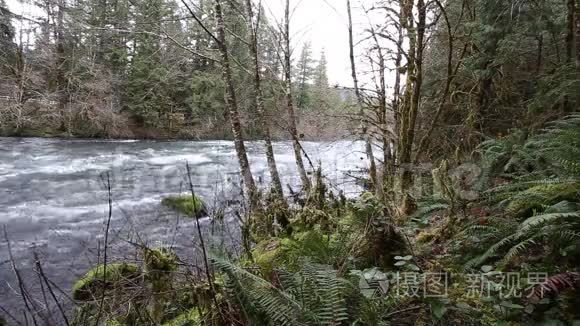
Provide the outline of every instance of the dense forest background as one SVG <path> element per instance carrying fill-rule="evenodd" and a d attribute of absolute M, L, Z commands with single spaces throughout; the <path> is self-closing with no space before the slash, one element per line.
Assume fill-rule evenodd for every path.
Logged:
<path fill-rule="evenodd" d="M 195 22 L 178 2 L 159 0 L 142 2 L 118 1 L 67 1 L 47 0 L 30 3 L 38 14 L 24 16 L 10 12 L 4 1 L 0 2 L 1 45 L 0 62 L 0 93 L 2 106 L 0 114 L 0 131 L 5 135 L 166 138 L 233 138 L 228 127 L 224 92 L 225 88 L 218 61 L 218 49 L 213 39 Z M 297 94 L 297 117 L 304 135 L 312 139 L 335 138 L 345 135 L 346 124 L 338 116 L 348 105 L 353 93 L 348 90 L 329 86 L 325 53 L 313 53 L 309 43 L 297 44 L 292 65 L 293 86 Z M 286 138 L 285 108 L 282 104 L 284 90 L 279 26 L 267 20 L 266 10 L 262 8 L 258 38 L 264 83 L 265 107 L 276 138 Z M 248 138 L 260 138 L 262 131 L 257 122 L 252 97 L 251 53 L 247 45 L 249 32 L 239 8 L 229 8 L 223 12 L 228 30 L 229 51 L 233 59 L 234 80 L 239 95 L 244 131 Z M 211 1 L 201 1 L 192 8 L 204 21 L 207 26 L 215 26 Z"/>

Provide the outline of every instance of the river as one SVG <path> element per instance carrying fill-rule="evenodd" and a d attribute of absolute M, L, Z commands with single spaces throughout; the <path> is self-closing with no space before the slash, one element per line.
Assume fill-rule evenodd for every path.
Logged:
<path fill-rule="evenodd" d="M 6 229 L 15 263 L 33 293 L 38 286 L 37 277 L 33 272 L 35 252 L 39 258 L 48 277 L 66 293 L 77 278 L 96 262 L 102 250 L 104 227 L 108 215 L 107 174 L 110 180 L 113 202 L 109 247 L 111 259 L 135 259 L 130 243 L 134 242 L 170 246 L 188 259 L 195 260 L 197 256 L 191 248 L 196 239 L 193 220 L 175 213 L 159 205 L 164 196 L 187 191 L 185 161 L 190 163 L 195 191 L 213 208 L 233 206 L 240 194 L 238 166 L 232 141 L 134 141 L 70 140 L 27 138 L 0 138 L 0 226 Z M 341 141 L 337 142 L 303 142 L 304 147 L 314 165 L 321 164 L 324 176 L 332 189 L 342 190 L 348 195 L 361 191 L 347 174 L 365 167 L 363 146 L 360 142 Z M 7 242 L 3 234 L 0 239 L 0 307 L 12 310 L 22 306 L 8 253 Z M 282 181 L 296 189 L 300 185 L 290 142 L 277 142 L 274 149 Z M 263 189 L 269 182 L 264 148 L 262 142 L 247 142 L 247 149 L 255 179 Z M 206 234 L 213 244 L 231 245 L 237 231 L 234 226 L 217 230 L 214 222 L 207 218 L 202 221 Z"/>

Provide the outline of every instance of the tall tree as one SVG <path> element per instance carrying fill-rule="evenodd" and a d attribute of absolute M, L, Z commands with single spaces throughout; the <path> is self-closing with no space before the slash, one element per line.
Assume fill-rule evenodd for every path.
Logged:
<path fill-rule="evenodd" d="M 398 158 L 398 162 L 401 167 L 400 176 L 400 191 L 403 198 L 403 211 L 406 211 L 412 207 L 409 191 L 412 185 L 413 178 L 412 163 L 412 153 L 415 135 L 415 128 L 417 116 L 419 109 L 423 79 L 423 59 L 424 41 L 426 25 L 426 6 L 424 0 L 418 0 L 416 5 L 418 20 L 415 27 L 414 4 L 414 0 L 406 0 L 402 5 L 402 9 L 401 24 L 407 33 L 409 41 L 409 49 L 407 55 L 408 60 L 407 65 L 407 77 L 403 102 L 401 109 L 401 117 L 402 121 L 399 132 Z"/>
<path fill-rule="evenodd" d="M 376 164 L 372 147 L 372 143 L 369 134 L 368 126 L 364 111 L 363 96 L 359 87 L 355 60 L 352 15 L 350 0 L 346 1 L 348 17 L 348 30 L 350 54 L 351 74 L 353 81 L 354 89 L 359 110 L 359 114 L 361 121 L 361 131 L 365 144 L 365 150 L 369 164 L 369 171 L 372 187 L 376 187 L 378 185 Z"/>
<path fill-rule="evenodd" d="M 290 0 L 286 0 L 284 20 L 284 25 L 282 35 L 283 40 L 284 64 L 285 88 L 286 107 L 288 112 L 288 128 L 292 140 L 296 163 L 302 183 L 302 185 L 306 191 L 310 191 L 311 184 L 305 169 L 302 154 L 302 149 L 296 124 L 296 116 L 293 102 L 292 87 L 293 89 L 292 80 L 291 47 L 290 44 Z"/>
<path fill-rule="evenodd" d="M 253 5 L 251 0 L 246 0 L 246 5 L 248 29 L 250 33 L 250 38 L 249 47 L 251 54 L 253 63 L 254 85 L 254 99 L 259 120 L 261 120 L 266 150 L 266 154 L 270 175 L 272 179 L 273 187 L 274 192 L 279 196 L 283 195 L 282 185 L 278 171 L 273 149 L 269 122 L 265 114 L 265 108 L 262 87 L 262 70 L 260 62 L 258 44 L 258 33 L 260 24 L 261 12 L 260 9 L 257 16 L 255 19 Z"/>
<path fill-rule="evenodd" d="M 215 4 L 214 8 L 217 27 L 216 25 L 217 36 L 215 39 L 220 52 L 222 71 L 222 75 L 226 88 L 226 105 L 229 109 L 228 116 L 231 126 L 232 133 L 234 138 L 234 143 L 246 191 L 251 203 L 255 203 L 257 194 L 257 190 L 250 167 L 243 136 L 241 123 L 239 115 L 238 105 L 235 88 L 233 81 L 232 72 L 228 48 L 226 41 L 226 29 L 222 9 L 221 0 L 214 0 Z"/>
<path fill-rule="evenodd" d="M 311 51 L 311 42 L 305 42 L 302 47 L 301 53 L 296 66 L 298 85 L 298 95 L 297 104 L 298 108 L 304 109 L 308 107 L 310 103 L 309 84 L 314 74 L 313 61 Z"/>
<path fill-rule="evenodd" d="M 15 31 L 11 21 L 12 16 L 11 13 L 6 6 L 4 0 L 0 0 L 0 75 L 5 75 L 14 61 L 16 53 L 16 46 L 14 42 Z"/>
<path fill-rule="evenodd" d="M 163 49 L 159 35 L 161 31 L 161 23 L 168 16 L 168 12 L 165 1 L 161 0 L 140 1 L 132 8 L 136 26 L 139 26 L 139 31 L 134 33 L 131 60 L 125 92 L 125 101 L 127 108 L 142 125 L 154 127 L 163 126 L 166 116 L 167 109 L 173 105 L 166 88 L 168 74 L 167 67 L 162 64 Z"/>
<path fill-rule="evenodd" d="M 324 89 L 329 87 L 328 73 L 327 66 L 327 62 L 325 50 L 324 49 L 321 51 L 321 55 L 316 68 L 314 82 L 315 87 L 319 88 Z"/>

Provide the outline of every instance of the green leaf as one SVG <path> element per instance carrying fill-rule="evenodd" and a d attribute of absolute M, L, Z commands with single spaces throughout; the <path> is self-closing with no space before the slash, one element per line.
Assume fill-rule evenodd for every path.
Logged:
<path fill-rule="evenodd" d="M 481 267 L 481 270 L 485 273 L 487 273 L 493 270 L 493 267 L 489 265 L 485 265 Z"/>
<path fill-rule="evenodd" d="M 408 264 L 410 265 L 407 265 L 411 270 L 416 271 L 420 271 L 420 269 L 417 265 L 413 264 Z"/>
<path fill-rule="evenodd" d="M 395 263 L 394 266 L 402 266 L 406 264 L 408 262 L 404 261 L 399 261 Z"/>
<path fill-rule="evenodd" d="M 447 308 L 445 304 L 440 301 L 433 301 L 431 304 L 431 310 L 435 319 L 439 320 L 444 316 L 448 309 Z"/>

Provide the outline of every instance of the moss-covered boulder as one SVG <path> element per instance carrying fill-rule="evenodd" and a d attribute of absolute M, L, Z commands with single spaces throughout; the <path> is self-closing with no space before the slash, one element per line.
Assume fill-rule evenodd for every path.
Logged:
<path fill-rule="evenodd" d="M 162 205 L 166 206 L 174 210 L 184 214 L 188 216 L 201 217 L 207 216 L 208 212 L 207 207 L 203 200 L 197 196 L 186 195 L 171 196 L 167 197 L 162 200 Z"/>
<path fill-rule="evenodd" d="M 102 294 L 102 289 L 114 289 L 134 284 L 140 273 L 138 266 L 134 264 L 124 263 L 113 263 L 107 264 L 106 271 L 106 275 L 104 265 L 100 265 L 87 272 L 84 276 L 75 283 L 72 289 L 72 295 L 75 300 L 82 301 L 92 300 L 97 295 Z"/>
<path fill-rule="evenodd" d="M 318 231 L 315 230 L 311 231 L 294 233 L 292 237 L 274 238 L 262 241 L 256 245 L 252 251 L 252 256 L 256 265 L 259 267 L 263 275 L 270 275 L 275 268 L 283 267 L 291 271 L 297 271 L 301 266 L 304 258 L 308 258 L 311 262 L 316 263 L 332 265 L 335 257 L 334 253 L 333 242 L 330 236 L 323 234 Z"/>

